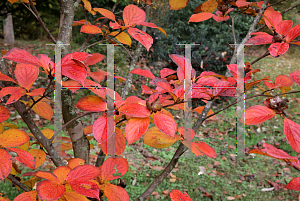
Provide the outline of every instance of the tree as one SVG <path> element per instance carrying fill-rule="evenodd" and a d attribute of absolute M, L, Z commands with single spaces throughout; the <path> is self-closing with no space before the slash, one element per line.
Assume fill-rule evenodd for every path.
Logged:
<path fill-rule="evenodd" d="M 126 173 L 128 168 L 127 160 L 118 156 L 124 151 L 126 144 L 134 143 L 143 136 L 144 143 L 157 148 L 169 147 L 177 141 L 181 142 L 168 166 L 162 172 L 136 200 L 147 199 L 172 170 L 183 153 L 189 149 L 197 156 L 201 155 L 216 158 L 217 154 L 211 146 L 202 141 L 193 141 L 194 136 L 204 120 L 244 100 L 239 99 L 215 112 L 210 110 L 215 100 L 220 97 L 232 97 L 239 93 L 239 86 L 246 84 L 246 92 L 264 81 L 272 81 L 267 77 L 261 80 L 251 81 L 259 69 L 253 69 L 252 65 L 267 55 L 263 55 L 251 63 L 247 62 L 240 65 L 234 64 L 237 59 L 235 54 L 231 63 L 227 67 L 233 77 L 226 77 L 210 71 L 203 72 L 197 77 L 189 59 L 177 54 L 169 54 L 170 59 L 177 65 L 177 71 L 165 68 L 160 71 L 160 76 L 156 77 L 152 72 L 146 69 L 135 68 L 135 64 L 142 46 L 149 51 L 154 39 L 136 26 L 155 28 L 165 33 L 163 29 L 150 22 L 146 22 L 147 10 L 152 1 L 145 1 L 146 12 L 137 6 L 132 4 L 125 7 L 122 13 L 122 19 L 116 19 L 114 12 L 117 4 L 110 10 L 92 7 L 89 1 L 84 0 L 81 5 L 92 15 L 100 14 L 101 23 L 84 20 L 74 21 L 74 12 L 81 1 L 66 0 L 61 2 L 61 19 L 57 40 L 46 27 L 33 2 L 29 0 L 27 5 L 37 17 L 43 28 L 56 45 L 57 50 L 62 49 L 63 54 L 62 58 L 56 56 L 56 64 L 47 55 L 41 54 L 37 57 L 22 49 L 12 48 L 2 58 L 18 63 L 13 70 L 9 69 L 5 62 L 1 61 L 2 72 L 0 79 L 6 85 L 0 92 L 0 96 L 11 95 L 5 105 L 12 104 L 28 127 L 40 148 L 27 150 L 16 148 L 29 142 L 29 135 L 20 129 L 11 128 L 3 131 L 0 137 L 0 151 L 2 159 L 0 180 L 7 178 L 24 190 L 15 200 L 36 200 L 37 195 L 41 200 L 102 200 L 104 195 L 110 200 L 126 200 L 130 199 L 122 184 L 114 185 L 108 181 L 118 179 Z M 200 11 L 189 18 L 189 22 L 198 22 L 212 18 L 217 21 L 227 21 L 231 16 L 232 22 L 231 27 L 235 43 L 234 16 L 228 13 L 235 12 L 256 16 L 242 44 L 246 44 L 263 14 L 266 25 L 274 29 L 274 37 L 286 24 L 278 20 L 278 15 L 271 6 L 267 6 L 268 0 L 256 3 L 243 1 L 222 1 L 216 2 L 209 0 L 200 6 Z M 285 75 L 278 76 L 273 83 L 264 82 L 269 89 L 258 95 L 245 98 L 247 100 L 256 97 L 268 97 L 264 105 L 246 109 L 245 120 L 241 119 L 244 124 L 259 124 L 277 115 L 285 115 L 284 111 L 287 107 L 287 101 L 278 97 L 300 91 L 289 91 L 293 85 L 300 85 L 300 72 L 291 72 L 290 77 Z M 84 52 L 90 39 L 98 34 L 104 38 L 91 46 L 107 41 L 131 46 L 131 37 L 140 42 L 132 59 L 130 75 L 126 79 L 100 70 L 93 72 L 89 67 L 105 59 L 102 54 Z M 53 114 L 47 98 L 53 91 L 55 86 L 60 88 L 59 74 L 65 76 L 63 86 L 71 88 L 61 91 L 61 108 L 64 125 L 55 131 L 47 129 L 39 130 L 29 112 L 31 110 L 46 119 L 51 119 Z M 34 170 L 44 162 L 47 153 L 56 167 L 54 171 L 38 171 L 26 173 L 22 176 L 31 176 L 32 184 L 19 182 L 13 175 L 13 163 L 10 155 L 11 151 L 16 154 L 15 159 Z M 192 110 L 201 114 L 193 126 L 188 128 L 178 127 L 172 115 L 167 109 L 185 110 L 189 119 L 192 109 L 187 102 L 198 99 L 206 102 L 206 106 L 198 107 Z M 146 99 L 127 95 L 132 82 L 132 73 L 149 78 L 155 89 L 142 85 L 143 93 L 150 96 Z M 81 32 L 89 35 L 83 44 L 80 52 L 70 53 L 69 43 L 72 37 L 72 25 L 81 25 Z M 299 151 L 297 142 L 293 137 L 299 134 L 299 125 L 286 119 L 285 133 L 294 150 Z M 90 155 L 88 133 L 92 133 L 102 150 L 99 154 L 95 166 L 88 164 Z M 95 95 L 84 96 L 74 105 L 71 92 L 80 88 L 81 86 L 88 87 Z M 109 82 L 115 78 L 126 81 L 126 87 L 122 96 L 109 87 Z M 95 112 L 103 113 L 90 127 L 83 128 L 80 118 Z M 48 79 L 48 86 L 34 89 L 32 85 L 39 75 L 41 66 Z M 300 34 L 300 29 L 297 24 L 284 37 L 280 44 L 289 43 Z M 289 161 L 296 168 L 299 160 L 288 156 L 279 156 L 263 150 L 260 153 Z M 170 9 L 179 9 L 185 6 L 189 1 L 170 0 Z M 178 191 L 171 191 L 171 200 L 190 199 L 186 194 Z M 4 123 L 10 116 L 9 110 L 1 105 L 0 110 L 0 121 Z M 62 149 L 73 148 L 75 158 L 70 159 Z M 67 127 L 69 137 L 62 137 L 58 134 Z M 107 87 L 103 89 L 99 82 L 105 79 L 109 80 Z M 76 114 L 75 107 L 88 112 L 81 115 Z M 117 31 L 111 31 L 104 24 L 109 21 L 109 27 Z M 277 57 L 285 52 L 277 50 Z M 125 128 L 116 127 L 125 122 Z M 37 189 L 33 190 L 33 184 L 37 183 Z M 275 89 L 280 89 L 281 93 L 275 93 Z M 104 160 L 106 154 L 112 157 Z M 254 44 L 258 40 L 253 36 Z M 192 87 L 193 91 L 184 90 Z M 59 104 L 55 111 L 60 111 Z M 69 142 L 61 144 L 61 140 Z M 239 52 L 237 46 L 234 52 Z M 276 51 L 274 46 L 270 51 Z M 155 126 L 150 128 L 150 122 Z M 45 180 L 39 182 L 38 178 Z M 292 6 L 297 7 L 300 3 Z M 24 95 L 26 99 L 21 99 Z"/>

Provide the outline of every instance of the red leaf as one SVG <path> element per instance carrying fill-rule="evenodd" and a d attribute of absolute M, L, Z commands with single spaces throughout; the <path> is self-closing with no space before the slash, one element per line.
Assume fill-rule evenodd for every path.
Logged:
<path fill-rule="evenodd" d="M 76 91 L 81 88 L 81 85 L 76 81 L 72 80 L 68 80 L 66 81 L 62 81 L 62 87 L 64 87 L 68 89 L 74 93 Z"/>
<path fill-rule="evenodd" d="M 78 166 L 75 168 L 71 170 L 66 179 L 66 181 L 71 182 L 74 180 L 91 180 L 95 178 L 100 175 L 100 169 L 92 165 L 86 164 L 87 165 L 82 165 Z"/>
<path fill-rule="evenodd" d="M 276 116 L 276 113 L 272 110 L 264 106 L 259 105 L 255 105 L 253 106 L 248 108 L 245 112 L 242 116 L 241 121 L 241 123 L 245 123 L 247 125 L 256 125 L 264 122 Z M 244 119 L 244 115 L 245 113 L 245 122 Z"/>
<path fill-rule="evenodd" d="M 246 42 L 246 44 L 251 45 L 255 45 L 270 44 L 272 43 L 272 39 L 274 37 L 268 34 L 266 35 L 258 35 L 251 38 Z"/>
<path fill-rule="evenodd" d="M 77 107 L 81 110 L 88 111 L 92 111 L 99 112 L 107 110 L 107 106 L 106 102 L 105 102 L 99 97 L 91 95 L 89 95 L 82 98 L 77 102 L 76 107 Z"/>
<path fill-rule="evenodd" d="M 148 52 L 153 43 L 153 38 L 148 34 L 136 28 L 130 28 L 129 27 L 128 32 L 133 38 L 141 43 L 147 50 Z"/>
<path fill-rule="evenodd" d="M 216 158 L 217 156 L 217 155 L 214 149 L 204 142 L 198 141 L 196 142 L 192 142 L 192 147 L 191 151 L 197 156 L 204 154 L 209 157 L 212 158 Z M 186 144 L 185 141 L 182 143 Z"/>
<path fill-rule="evenodd" d="M 287 36 L 287 35 L 289 32 L 293 24 L 294 23 L 290 20 L 285 20 L 281 22 L 278 25 L 276 30 L 279 34 Z"/>
<path fill-rule="evenodd" d="M 149 117 L 150 115 L 150 111 L 144 106 L 140 104 L 136 103 L 131 103 L 123 106 L 119 109 L 119 113 L 120 112 L 128 116 L 136 117 L 141 118 Z"/>
<path fill-rule="evenodd" d="M 292 85 L 293 84 L 293 80 L 289 77 L 286 75 L 278 75 L 275 80 L 275 84 L 279 87 L 287 87 Z"/>
<path fill-rule="evenodd" d="M 131 144 L 138 140 L 147 130 L 150 123 L 150 119 L 148 117 L 146 118 L 133 118 L 129 120 L 125 127 L 125 136 L 128 144 Z"/>
<path fill-rule="evenodd" d="M 142 93 L 152 95 L 150 94 L 154 94 L 153 93 L 152 89 L 145 85 L 141 85 L 142 91 Z"/>
<path fill-rule="evenodd" d="M 105 185 L 104 183 L 104 188 L 105 196 L 106 196 L 108 200 L 112 200 L 116 201 L 119 200 L 126 201 L 130 201 L 129 195 L 128 194 L 125 189 L 119 186 L 114 185 L 112 184 L 106 183 Z"/>
<path fill-rule="evenodd" d="M 0 73 L 0 80 L 3 81 L 10 81 L 16 83 L 12 78 L 6 75 Z"/>
<path fill-rule="evenodd" d="M 275 43 L 271 44 L 271 45 L 268 49 L 270 53 L 273 57 L 276 57 L 284 54 L 289 48 L 289 44 L 284 42 L 280 43 Z"/>
<path fill-rule="evenodd" d="M 190 0 L 169 0 L 169 5 L 171 10 L 178 10 L 183 8 L 186 7 L 189 1 Z"/>
<path fill-rule="evenodd" d="M 271 28 L 272 24 L 275 26 L 272 26 L 276 29 L 277 29 L 277 25 L 281 22 L 282 22 L 282 15 L 277 11 L 266 10 L 264 13 L 264 14 L 266 17 L 264 18 L 266 25 L 270 28 L 268 29 L 272 30 Z"/>
<path fill-rule="evenodd" d="M 124 151 L 126 147 L 126 140 L 121 130 L 117 128 L 116 128 L 115 132 L 115 136 L 113 137 L 115 137 L 114 142 L 115 142 L 114 146 L 115 148 L 115 152 L 114 154 L 118 156 L 122 154 Z M 105 141 L 107 142 L 103 142 L 99 145 L 102 151 L 106 154 L 107 154 L 107 143 L 109 142 Z"/>
<path fill-rule="evenodd" d="M 126 6 L 123 11 L 123 19 L 126 27 L 129 27 L 135 25 L 133 24 L 138 25 L 146 20 L 146 15 L 145 11 L 144 11 L 138 7 L 132 4 Z"/>
<path fill-rule="evenodd" d="M 178 99 L 182 99 L 183 101 L 185 92 L 184 88 L 184 85 L 181 85 L 175 89 L 174 92 L 174 93 Z"/>
<path fill-rule="evenodd" d="M 127 172 L 129 166 L 128 165 L 127 159 L 121 158 L 108 158 L 108 159 L 104 161 L 103 165 L 101 167 L 101 174 L 100 176 L 102 181 L 109 181 L 120 178 L 121 177 Z"/>
<path fill-rule="evenodd" d="M 296 123 L 286 118 L 284 120 L 284 133 L 289 143 L 295 152 L 300 152 L 300 125 L 296 124 Z"/>
<path fill-rule="evenodd" d="M 100 69 L 99 71 L 95 72 L 88 71 L 88 75 L 92 78 L 97 82 L 99 83 L 104 80 L 105 76 L 104 71 L 103 73 Z"/>
<path fill-rule="evenodd" d="M 2 97 L 7 95 L 10 94 L 11 94 L 10 98 L 8 100 L 5 105 L 13 103 L 20 99 L 22 96 L 26 94 L 26 90 L 19 87 L 4 87 L 6 88 L 2 88 L 2 90 L 0 92 L 0 99 L 2 99 Z"/>
<path fill-rule="evenodd" d="M 47 55 L 43 54 L 39 54 L 38 57 L 43 68 L 47 73 L 47 75 L 49 71 L 50 73 L 50 67 L 51 69 L 52 74 L 54 73 L 53 71 L 55 66 L 54 62 L 52 62 L 50 58 Z"/>
<path fill-rule="evenodd" d="M 229 16 L 224 17 L 222 16 L 213 15 L 213 19 L 218 22 L 225 21 L 229 19 Z"/>
<path fill-rule="evenodd" d="M 54 201 L 62 197 L 66 190 L 64 185 L 58 184 L 51 181 L 45 180 L 38 183 L 37 184 L 37 193 L 39 197 L 43 200 L 52 201 Z"/>
<path fill-rule="evenodd" d="M 21 163 L 26 166 L 29 167 L 29 168 L 34 170 L 35 168 L 35 161 L 33 156 L 29 153 L 23 150 L 15 148 L 7 148 L 8 150 L 16 153 L 18 155 L 15 158 Z"/>
<path fill-rule="evenodd" d="M 115 21 L 117 21 L 115 19 L 115 15 L 110 11 L 106 9 L 102 8 L 93 8 L 93 10 L 98 12 L 107 18 L 112 20 Z"/>
<path fill-rule="evenodd" d="M 300 86 L 300 70 L 296 70 L 295 72 L 290 74 L 290 76 L 296 84 Z"/>
<path fill-rule="evenodd" d="M 100 144 L 104 141 L 106 141 L 108 137 L 107 136 L 107 117 L 106 115 L 99 118 L 94 122 L 93 127 L 93 133 L 94 137 Z M 114 133 L 109 133 L 108 135 L 110 138 L 113 134 Z M 113 132 L 113 129 L 110 129 L 111 132 Z"/>
<path fill-rule="evenodd" d="M 90 181 L 77 179 L 78 180 L 74 180 L 69 183 L 74 191 L 82 195 L 93 198 L 98 198 L 96 199 L 100 200 L 99 195 L 99 186 L 97 184 Z M 100 170 L 98 167 L 97 169 L 100 171 Z M 94 166 L 93 166 L 93 167 L 97 168 Z M 76 166 L 75 170 L 77 168 Z M 78 167 L 80 167 L 79 165 Z"/>
<path fill-rule="evenodd" d="M 215 15 L 211 13 L 202 12 L 200 13 L 194 14 L 190 17 L 189 22 L 199 22 L 204 21 L 211 18 L 211 17 L 215 16 Z"/>
<path fill-rule="evenodd" d="M 0 149 L 0 161 L 1 159 L 0 168 L 0 180 L 1 180 L 5 181 L 4 180 L 10 173 L 12 166 L 12 159 L 9 153 L 3 149 Z"/>
<path fill-rule="evenodd" d="M 8 59 L 15 62 L 20 63 L 27 64 L 31 64 L 37 66 L 42 66 L 38 58 L 32 55 L 28 52 L 24 50 L 17 48 L 13 48 L 7 52 L 6 53 L 2 58 Z"/>
<path fill-rule="evenodd" d="M 160 72 L 161 78 L 164 78 L 168 76 L 169 75 L 176 73 L 177 72 L 173 70 L 168 68 L 163 68 L 163 70 L 162 68 Z"/>
<path fill-rule="evenodd" d="M 34 191 L 25 192 L 18 195 L 14 200 L 15 201 L 36 201 L 36 197 L 37 193 L 35 189 Z"/>
<path fill-rule="evenodd" d="M 155 78 L 155 77 L 152 73 L 152 72 L 146 69 L 134 68 L 136 69 L 134 69 L 128 73 L 130 73 L 140 75 L 147 77 L 151 79 Z"/>
<path fill-rule="evenodd" d="M 286 42 L 289 43 L 293 40 L 300 35 L 300 24 L 299 24 L 295 26 L 288 32 L 288 33 L 286 37 Z"/>
<path fill-rule="evenodd" d="M 90 34 L 97 34 L 102 33 L 101 29 L 98 27 L 94 25 L 83 25 L 81 28 L 80 32 Z"/>
<path fill-rule="evenodd" d="M 192 200 L 186 192 L 183 193 L 178 190 L 172 190 L 170 194 L 171 201 L 192 201 Z"/>
<path fill-rule="evenodd" d="M 298 178 L 293 178 L 285 187 L 292 190 L 300 191 L 300 177 L 296 177 Z"/>
<path fill-rule="evenodd" d="M 19 84 L 28 90 L 30 89 L 32 85 L 36 80 L 39 74 L 39 69 L 38 67 L 33 65 L 27 64 L 18 63 L 16 66 L 15 73 L 14 71 L 17 80 Z"/>
<path fill-rule="evenodd" d="M 0 123 L 7 120 L 10 116 L 10 111 L 4 107 L 0 105 Z"/>
<path fill-rule="evenodd" d="M 154 124 L 158 127 L 160 131 L 172 137 L 174 137 L 177 129 L 177 125 L 174 119 L 169 116 L 165 114 L 154 114 L 153 116 L 153 120 Z"/>
<path fill-rule="evenodd" d="M 103 60 L 105 57 L 104 55 L 97 53 L 93 53 L 91 57 L 88 58 L 85 62 L 85 63 L 87 66 L 96 64 L 97 63 Z"/>

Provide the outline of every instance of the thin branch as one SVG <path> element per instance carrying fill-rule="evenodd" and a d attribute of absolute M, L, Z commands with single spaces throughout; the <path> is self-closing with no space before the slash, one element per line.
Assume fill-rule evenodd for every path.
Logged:
<path fill-rule="evenodd" d="M 52 41 L 52 42 L 56 44 L 56 40 L 45 25 L 38 12 L 32 1 L 33 0 L 29 0 L 29 2 L 35 14 L 35 16 L 38 20 L 43 28 L 46 32 Z"/>
<path fill-rule="evenodd" d="M 269 55 L 270 55 L 270 53 L 268 49 L 264 54 L 259 57 L 249 64 L 253 65 L 254 64 L 263 58 Z"/>
<path fill-rule="evenodd" d="M 287 0 L 281 0 L 277 2 L 269 5 L 268 4 L 267 8 L 270 7 L 271 7 L 285 1 Z"/>
<path fill-rule="evenodd" d="M 78 119 L 87 115 L 89 115 L 97 112 L 87 112 L 83 114 L 76 117 L 69 121 L 65 124 L 63 125 L 61 129 L 57 130 L 53 136 L 51 137 L 50 141 L 52 142 L 55 137 L 64 129 L 70 124 Z"/>
<path fill-rule="evenodd" d="M 14 175 L 9 174 L 7 178 L 11 180 L 13 184 L 20 187 L 20 188 L 26 192 L 32 191 L 26 186 L 26 185 L 22 183 L 13 176 Z"/>
<path fill-rule="evenodd" d="M 100 154 L 98 154 L 95 166 L 98 167 L 100 167 L 103 163 L 105 159 L 106 155 L 105 154 L 101 149 L 99 153 Z"/>

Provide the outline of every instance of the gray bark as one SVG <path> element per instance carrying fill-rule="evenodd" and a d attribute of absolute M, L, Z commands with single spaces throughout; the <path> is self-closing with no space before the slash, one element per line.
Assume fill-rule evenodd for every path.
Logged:
<path fill-rule="evenodd" d="M 12 14 L 11 13 L 7 13 L 7 15 L 5 19 L 3 24 L 4 38 L 4 44 L 7 45 L 11 45 L 15 43 L 14 31 L 13 24 Z"/>

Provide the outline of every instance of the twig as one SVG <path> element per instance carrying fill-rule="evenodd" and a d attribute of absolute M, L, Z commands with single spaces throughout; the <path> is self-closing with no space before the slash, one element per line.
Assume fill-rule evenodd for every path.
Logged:
<path fill-rule="evenodd" d="M 32 1 L 33 0 L 29 0 L 29 2 L 35 14 L 35 16 L 38 20 L 43 28 L 46 32 L 52 41 L 52 42 L 56 44 L 56 40 L 45 25 L 38 12 Z"/>
<path fill-rule="evenodd" d="M 254 64 L 263 58 L 269 55 L 270 55 L 270 53 L 268 49 L 264 54 L 259 57 L 249 64 L 253 65 Z"/>
<path fill-rule="evenodd" d="M 87 112 L 83 114 L 78 116 L 67 122 L 67 123 L 63 125 L 61 129 L 57 130 L 53 136 L 49 140 L 52 142 L 55 137 L 65 128 L 70 124 L 78 119 L 87 115 L 89 115 L 93 113 L 97 113 L 95 112 Z"/>
<path fill-rule="evenodd" d="M 285 0 L 281 0 L 277 2 L 269 5 L 268 4 L 267 8 L 270 7 L 271 7 L 280 3 L 284 1 L 287 1 Z"/>
<path fill-rule="evenodd" d="M 13 184 L 18 186 L 23 190 L 26 192 L 32 191 L 26 186 L 26 185 L 22 183 L 13 176 L 14 175 L 9 174 L 7 178 L 11 180 Z"/>

